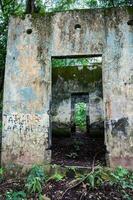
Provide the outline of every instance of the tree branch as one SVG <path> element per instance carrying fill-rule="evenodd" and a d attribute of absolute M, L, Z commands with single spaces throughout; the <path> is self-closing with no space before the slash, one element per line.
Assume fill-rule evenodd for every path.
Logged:
<path fill-rule="evenodd" d="M 3 13 L 4 11 L 4 6 L 2 0 L 0 0 L 0 6 Z"/>
<path fill-rule="evenodd" d="M 110 0 L 111 3 L 113 7 L 115 7 L 114 2 L 114 0 Z"/>

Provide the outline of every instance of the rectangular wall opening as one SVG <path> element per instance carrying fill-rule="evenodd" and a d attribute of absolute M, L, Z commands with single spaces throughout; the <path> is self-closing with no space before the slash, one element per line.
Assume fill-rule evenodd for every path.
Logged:
<path fill-rule="evenodd" d="M 51 113 L 52 151 L 52 163 L 60 164 L 65 165 L 75 165 L 87 167 L 90 167 L 93 161 L 94 157 L 96 157 L 95 165 L 100 164 L 105 165 L 105 156 L 106 150 L 104 144 L 104 126 L 103 103 L 102 73 L 102 58 L 101 54 L 96 56 L 64 57 L 52 57 L 52 94 L 51 109 Z"/>
<path fill-rule="evenodd" d="M 88 116 L 89 112 L 88 111 L 88 107 L 89 93 L 85 93 L 81 92 L 79 93 L 72 93 L 71 96 L 71 133 L 86 133 L 88 132 L 89 124 Z"/>

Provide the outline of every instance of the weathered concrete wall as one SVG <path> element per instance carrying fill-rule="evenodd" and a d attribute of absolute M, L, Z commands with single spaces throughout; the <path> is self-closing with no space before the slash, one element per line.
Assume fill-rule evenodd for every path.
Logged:
<path fill-rule="evenodd" d="M 51 157 L 48 149 L 49 115 L 49 104 L 51 97 L 51 56 L 83 55 L 102 54 L 103 58 L 103 89 L 105 124 L 105 141 L 109 154 L 109 158 L 111 166 L 121 164 L 132 168 L 133 164 L 133 75 L 133 69 L 132 65 L 133 55 L 133 27 L 127 25 L 127 21 L 131 18 L 131 12 L 127 7 L 122 9 L 94 10 L 73 11 L 48 15 L 43 17 L 27 16 L 23 19 L 19 18 L 12 18 L 10 22 L 9 29 L 7 55 L 5 78 L 4 95 L 3 124 L 3 140 L 2 157 L 3 163 L 7 164 L 12 162 L 24 164 L 49 162 Z M 75 29 L 75 24 L 80 24 L 82 29 Z M 27 29 L 32 29 L 32 34 L 29 34 L 31 31 Z"/>
<path fill-rule="evenodd" d="M 87 95 L 87 99 L 85 102 L 87 105 L 87 111 L 88 121 L 87 123 L 90 127 L 96 125 L 94 126 L 98 129 L 104 120 L 103 109 L 103 104 L 102 81 L 102 68 L 101 64 L 96 66 L 95 63 L 94 65 L 81 67 L 74 66 L 64 67 L 57 67 L 52 69 L 52 104 L 51 108 L 52 112 L 52 133 L 55 133 L 59 135 L 66 135 L 70 135 L 71 133 L 71 127 L 73 126 L 74 122 L 74 104 L 77 102 L 72 102 L 72 95 L 76 94 L 75 95 L 75 98 L 80 102 L 84 102 L 84 97 L 85 93 Z M 99 130 L 99 135 L 100 133 L 103 130 Z"/>
<path fill-rule="evenodd" d="M 110 154 L 110 162 L 111 166 L 122 165 L 128 167 L 133 168 L 133 83 L 132 85 L 133 66 L 132 62 L 133 58 L 133 27 L 127 25 L 127 20 L 132 17 L 129 14 L 129 9 L 126 13 L 123 9 L 119 14 L 109 14 L 112 16 L 112 20 L 107 19 L 107 23 L 108 28 L 106 34 L 106 46 L 104 56 L 104 64 L 105 68 L 103 76 L 104 90 L 105 113 L 106 125 L 106 142 L 107 148 Z M 132 11 L 132 16 L 133 18 L 133 9 Z"/>
<path fill-rule="evenodd" d="M 2 158 L 4 163 L 8 163 L 13 162 L 20 164 L 29 164 L 39 162 L 41 162 L 50 158 L 49 151 L 44 150 L 48 147 L 48 134 L 49 120 L 47 112 L 49 104 L 48 101 L 49 97 L 47 89 L 47 85 L 48 81 L 49 73 L 45 71 L 44 67 L 38 57 L 38 37 L 36 33 L 36 29 L 32 25 L 30 17 L 27 17 L 24 21 L 17 18 L 12 18 L 10 22 L 8 38 L 8 48 L 6 66 L 4 92 L 3 124 L 3 136 L 2 143 L 3 147 Z M 32 28 L 32 34 L 27 34 L 26 30 Z"/>

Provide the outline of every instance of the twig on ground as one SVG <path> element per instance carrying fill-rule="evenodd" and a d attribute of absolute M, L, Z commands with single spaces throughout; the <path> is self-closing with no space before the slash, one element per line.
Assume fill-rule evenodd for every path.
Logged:
<path fill-rule="evenodd" d="M 96 153 L 93 159 L 92 165 L 91 172 L 85 176 L 85 177 L 80 180 L 82 181 L 80 181 L 76 184 L 66 189 L 64 193 L 62 195 L 61 200 L 62 200 L 66 193 L 70 190 L 77 187 L 78 186 L 85 181 L 88 177 L 89 176 L 94 172 L 95 168 L 95 160 L 98 153 Z"/>
<path fill-rule="evenodd" d="M 82 199 L 84 195 L 84 191 L 81 195 L 79 200 L 83 200 Z"/>

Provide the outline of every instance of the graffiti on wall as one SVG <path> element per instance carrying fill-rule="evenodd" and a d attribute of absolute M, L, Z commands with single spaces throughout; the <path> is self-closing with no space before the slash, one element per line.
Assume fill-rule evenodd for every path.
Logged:
<path fill-rule="evenodd" d="M 46 114 L 40 115 L 36 114 L 32 114 L 14 113 L 11 115 L 3 114 L 3 127 L 4 131 L 8 131 L 9 132 L 11 131 L 21 133 L 30 133 L 35 132 L 39 133 L 44 132 L 42 133 L 48 132 L 49 120 L 48 115 Z"/>

